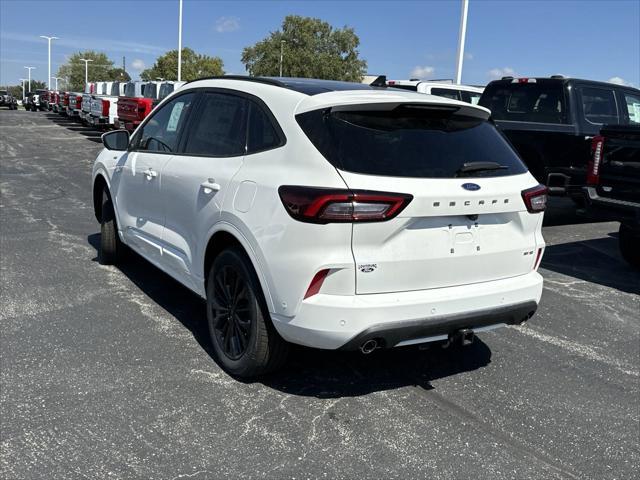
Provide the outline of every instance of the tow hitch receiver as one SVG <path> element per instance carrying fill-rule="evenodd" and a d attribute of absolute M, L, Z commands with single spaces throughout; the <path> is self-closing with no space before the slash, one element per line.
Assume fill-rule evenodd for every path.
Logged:
<path fill-rule="evenodd" d="M 472 329 L 461 329 L 449 335 L 448 339 L 444 346 L 444 348 L 454 344 L 458 344 L 462 346 L 466 346 L 472 344 L 476 335 Z"/>

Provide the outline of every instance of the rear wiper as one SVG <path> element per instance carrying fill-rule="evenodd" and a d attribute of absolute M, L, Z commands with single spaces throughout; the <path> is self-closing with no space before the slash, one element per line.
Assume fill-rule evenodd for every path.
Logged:
<path fill-rule="evenodd" d="M 488 171 L 508 169 L 510 167 L 494 162 L 469 162 L 463 164 L 463 166 L 456 171 L 456 176 L 460 176 L 462 174 L 473 172 Z"/>

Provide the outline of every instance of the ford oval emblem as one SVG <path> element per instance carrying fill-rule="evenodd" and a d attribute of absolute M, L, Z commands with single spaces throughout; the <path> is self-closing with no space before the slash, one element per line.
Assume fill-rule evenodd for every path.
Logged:
<path fill-rule="evenodd" d="M 461 186 L 466 190 L 472 191 L 476 191 L 480 189 L 481 188 L 478 184 L 472 183 L 465 183 Z"/>

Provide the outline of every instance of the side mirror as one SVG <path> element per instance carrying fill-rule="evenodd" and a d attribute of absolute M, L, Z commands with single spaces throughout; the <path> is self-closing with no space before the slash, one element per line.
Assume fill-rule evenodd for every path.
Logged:
<path fill-rule="evenodd" d="M 123 130 L 119 129 L 121 130 L 116 130 L 103 134 L 101 138 L 104 145 L 108 150 L 118 150 L 122 151 L 127 150 L 129 143 L 129 133 L 127 130 Z"/>

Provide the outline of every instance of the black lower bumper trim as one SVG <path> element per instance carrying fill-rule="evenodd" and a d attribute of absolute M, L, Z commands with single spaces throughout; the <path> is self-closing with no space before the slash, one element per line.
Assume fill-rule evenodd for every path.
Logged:
<path fill-rule="evenodd" d="M 441 335 L 451 335 L 461 329 L 471 329 L 503 323 L 509 325 L 519 324 L 528 319 L 534 314 L 537 308 L 537 302 L 531 301 L 512 305 L 459 314 L 431 317 L 420 320 L 413 320 L 404 322 L 382 323 L 369 328 L 357 335 L 339 349 L 342 350 L 356 350 L 365 342 L 372 339 L 376 339 L 382 348 L 392 348 L 400 342 Z"/>

